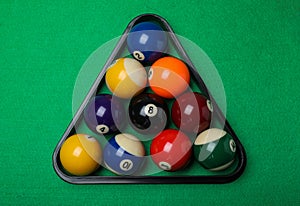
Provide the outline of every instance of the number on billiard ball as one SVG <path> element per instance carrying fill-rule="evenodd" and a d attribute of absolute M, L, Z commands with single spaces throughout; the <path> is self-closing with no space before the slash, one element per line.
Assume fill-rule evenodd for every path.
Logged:
<path fill-rule="evenodd" d="M 192 153 L 192 144 L 189 138 L 183 133 L 177 130 L 173 129 L 167 129 L 162 132 L 156 136 L 153 140 L 151 144 L 150 149 L 151 156 L 155 164 L 163 170 L 170 171 L 176 171 L 185 167 L 189 163 Z"/>
<path fill-rule="evenodd" d="M 93 97 L 87 105 L 84 111 L 84 119 L 88 127 L 93 131 L 99 134 L 110 134 L 116 132 L 124 126 L 125 113 L 125 109 L 121 103 L 117 98 L 113 98 L 112 95 L 106 94 L 101 94 Z"/>
<path fill-rule="evenodd" d="M 168 42 L 167 35 L 159 25 L 152 22 L 143 22 L 138 24 L 133 27 L 128 35 L 127 40 L 127 46 L 129 51 L 135 59 L 141 62 L 146 63 L 152 63 L 163 55 L 163 54 L 167 49 Z"/>
<path fill-rule="evenodd" d="M 145 150 L 143 145 L 141 141 L 140 141 L 134 136 L 130 134 L 124 133 L 114 135 L 104 147 L 103 155 L 104 163 L 107 168 L 114 173 L 120 175 L 131 175 L 135 173 L 139 170 L 142 165 L 144 160 Z"/>
<path fill-rule="evenodd" d="M 156 134 L 160 132 L 165 128 L 167 124 L 168 112 L 167 104 L 165 102 L 162 98 L 155 94 L 147 93 L 142 94 L 138 95 L 131 99 L 129 106 L 129 116 L 130 122 L 133 128 L 137 131 L 144 134 Z"/>

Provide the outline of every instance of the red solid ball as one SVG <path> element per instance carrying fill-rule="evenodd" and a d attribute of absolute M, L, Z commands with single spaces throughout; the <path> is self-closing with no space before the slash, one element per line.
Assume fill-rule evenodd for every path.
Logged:
<path fill-rule="evenodd" d="M 162 132 L 154 138 L 152 142 L 150 147 L 150 151 L 152 159 L 157 166 L 164 170 L 169 171 L 176 171 L 185 167 L 189 163 L 192 153 L 192 144 L 189 138 L 183 133 L 177 130 L 173 129 L 167 129 Z"/>
<path fill-rule="evenodd" d="M 177 98 L 175 102 L 173 103 L 172 108 L 171 116 L 174 123 L 181 131 L 188 132 L 199 133 L 203 131 L 209 127 L 211 120 L 211 114 L 213 110 L 211 103 L 206 97 L 199 93 L 195 92 L 187 92 Z"/>

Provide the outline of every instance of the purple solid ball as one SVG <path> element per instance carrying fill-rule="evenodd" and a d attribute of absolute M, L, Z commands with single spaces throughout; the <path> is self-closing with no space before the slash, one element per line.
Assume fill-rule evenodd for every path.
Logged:
<path fill-rule="evenodd" d="M 84 111 L 84 119 L 88 127 L 93 131 L 99 134 L 104 134 L 102 135 L 111 134 L 116 132 L 124 126 L 125 121 L 125 110 L 121 102 L 117 98 L 113 98 L 112 95 L 106 94 L 101 94 L 93 97 L 87 105 Z"/>

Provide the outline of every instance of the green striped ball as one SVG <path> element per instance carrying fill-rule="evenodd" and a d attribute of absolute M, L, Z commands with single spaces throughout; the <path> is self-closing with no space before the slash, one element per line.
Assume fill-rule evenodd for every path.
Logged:
<path fill-rule="evenodd" d="M 193 145 L 194 149 L 194 155 L 196 159 L 203 167 L 212 171 L 216 171 L 223 170 L 229 167 L 233 163 L 235 159 L 236 149 L 236 144 L 231 135 L 225 131 L 217 128 L 211 128 L 204 131 L 198 135 Z"/>

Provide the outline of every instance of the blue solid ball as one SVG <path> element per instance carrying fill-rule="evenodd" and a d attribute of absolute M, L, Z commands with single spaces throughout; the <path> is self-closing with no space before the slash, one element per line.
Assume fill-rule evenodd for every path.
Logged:
<path fill-rule="evenodd" d="M 152 22 L 143 22 L 134 26 L 128 35 L 127 39 L 127 43 L 128 49 L 132 56 L 141 62 L 146 63 L 152 63 L 162 56 L 167 49 L 168 41 L 166 32 L 159 25 Z"/>
<path fill-rule="evenodd" d="M 87 105 L 84 111 L 84 119 L 87 125 L 90 129 L 96 133 L 105 135 L 107 134 L 111 134 L 117 131 L 123 127 L 125 122 L 125 110 L 122 104 L 118 100 L 117 98 L 112 98 L 112 95 L 106 94 L 101 94 L 93 97 Z"/>
<path fill-rule="evenodd" d="M 123 133 L 113 136 L 108 142 L 105 146 L 103 152 L 103 158 L 105 167 L 114 173 L 120 175 L 131 175 L 135 173 L 140 169 L 143 164 L 144 160 L 145 150 L 143 144 L 135 137 L 132 135 Z"/>

